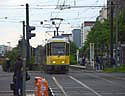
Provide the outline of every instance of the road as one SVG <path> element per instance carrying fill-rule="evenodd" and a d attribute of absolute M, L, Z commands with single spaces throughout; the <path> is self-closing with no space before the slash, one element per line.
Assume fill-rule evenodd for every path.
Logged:
<path fill-rule="evenodd" d="M 125 96 L 125 74 L 123 73 L 110 73 L 92 72 L 80 70 L 70 70 L 68 74 L 47 74 L 42 72 L 36 71 L 30 71 L 31 79 L 32 80 L 27 81 L 26 84 L 26 88 L 28 92 L 33 92 L 35 88 L 34 83 L 34 77 L 36 76 L 40 76 L 44 77 L 48 80 L 49 86 L 53 91 L 53 93 L 57 96 Z M 12 82 L 12 79 L 13 73 L 9 73 L 0 71 L 0 96 L 12 96 L 12 94 L 10 95 L 4 95 L 2 94 L 12 93 L 12 92 L 9 87 L 10 82 Z"/>
<path fill-rule="evenodd" d="M 57 96 L 125 96 L 125 74 L 123 73 L 108 73 L 94 72 L 90 72 L 74 70 L 70 70 L 69 74 L 58 74 L 46 75 L 47 80 L 48 78 L 49 84 L 53 90 L 56 95 Z"/>

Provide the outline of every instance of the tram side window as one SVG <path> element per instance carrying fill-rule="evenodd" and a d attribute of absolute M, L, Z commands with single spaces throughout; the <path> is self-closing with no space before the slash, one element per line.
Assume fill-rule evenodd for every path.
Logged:
<path fill-rule="evenodd" d="M 66 43 L 66 55 L 69 55 L 69 45 L 70 44 Z"/>
<path fill-rule="evenodd" d="M 47 43 L 47 54 L 49 57 L 50 53 L 50 48 L 51 48 L 49 43 L 48 45 Z"/>

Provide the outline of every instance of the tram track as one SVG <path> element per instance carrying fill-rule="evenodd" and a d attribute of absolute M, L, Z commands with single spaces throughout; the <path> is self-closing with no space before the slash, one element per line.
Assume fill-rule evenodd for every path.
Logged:
<path fill-rule="evenodd" d="M 97 92 L 93 89 L 88 86 L 84 83 L 80 81 L 72 76 L 68 75 L 68 77 L 67 75 L 64 82 L 64 78 L 62 81 L 58 79 L 60 77 L 56 76 L 53 76 L 52 78 L 56 85 L 60 91 L 56 92 L 58 90 L 53 88 L 52 88 L 54 93 L 55 90 L 54 96 L 76 96 L 76 94 L 79 96 L 83 96 L 83 94 L 88 94 L 88 96 L 94 94 L 96 95 L 94 96 L 103 96 Z M 66 82 L 67 81 L 69 82 Z"/>
<path fill-rule="evenodd" d="M 56 79 L 55 77 L 52 77 L 55 83 L 61 91 L 62 92 L 64 96 L 68 96 L 64 89 Z"/>
<path fill-rule="evenodd" d="M 83 70 L 84 69 L 79 70 L 75 69 L 70 69 L 69 73 L 67 74 L 52 74 L 51 77 L 54 86 L 52 87 L 50 86 L 53 91 L 54 95 L 52 96 L 124 96 L 125 94 L 125 90 L 123 84 L 122 86 L 122 83 L 125 84 L 123 81 L 124 77 L 123 79 L 115 76 L 115 75 L 113 76 L 106 73 L 91 71 L 91 72 Z M 121 83 L 121 84 L 118 84 L 118 82 Z"/>

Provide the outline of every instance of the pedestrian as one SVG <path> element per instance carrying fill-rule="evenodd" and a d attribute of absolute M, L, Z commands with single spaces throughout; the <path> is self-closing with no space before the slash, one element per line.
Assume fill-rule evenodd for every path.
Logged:
<path fill-rule="evenodd" d="M 85 66 L 85 57 L 83 55 L 82 61 L 82 65 Z"/>
<path fill-rule="evenodd" d="M 7 72 L 10 72 L 10 59 L 8 58 L 6 58 L 6 66 Z"/>
<path fill-rule="evenodd" d="M 23 62 L 20 55 L 19 55 L 16 60 L 16 63 L 14 65 L 14 75 L 13 79 L 15 80 L 13 80 L 15 84 L 15 96 L 22 96 L 22 89 L 23 85 L 22 87 L 23 81 L 23 73 L 22 69 L 23 65 Z"/>
<path fill-rule="evenodd" d="M 114 58 L 112 58 L 112 64 L 115 69 L 116 66 L 116 62 Z"/>
<path fill-rule="evenodd" d="M 96 56 L 96 70 L 100 70 L 100 61 L 98 56 Z"/>
<path fill-rule="evenodd" d="M 104 68 L 103 61 L 103 57 L 101 57 L 100 60 L 100 70 L 103 70 Z"/>
<path fill-rule="evenodd" d="M 78 61 L 81 66 L 82 64 L 82 58 L 79 58 L 79 61 Z"/>

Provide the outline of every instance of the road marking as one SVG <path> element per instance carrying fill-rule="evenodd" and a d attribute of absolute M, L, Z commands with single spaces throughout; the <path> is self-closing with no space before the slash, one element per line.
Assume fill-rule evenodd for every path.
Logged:
<path fill-rule="evenodd" d="M 120 85 L 119 84 L 107 79 L 108 78 L 102 77 L 101 78 L 98 74 L 97 76 L 93 74 L 94 75 L 90 74 L 86 74 L 88 75 L 96 78 L 101 79 L 109 83 L 116 85 L 120 87 L 124 87 L 123 88 L 125 87 Z M 112 79 L 117 79 L 115 78 L 114 78 Z M 112 77 L 112 76 L 111 75 L 111 77 Z"/>
<path fill-rule="evenodd" d="M 71 76 L 69 76 L 69 77 L 84 87 L 88 89 L 94 93 L 98 96 L 102 96 L 102 95 L 98 93 L 93 89 L 88 86 L 82 82 Z"/>
<path fill-rule="evenodd" d="M 60 89 L 63 93 L 65 95 L 63 96 L 68 96 L 61 85 L 59 83 L 56 79 L 57 78 L 53 77 L 52 78 L 56 84 Z"/>
<path fill-rule="evenodd" d="M 119 77 L 113 76 L 106 74 L 102 73 L 105 75 L 106 77 L 106 75 L 115 79 L 124 80 L 125 80 L 125 78 L 123 77 Z"/>
<path fill-rule="evenodd" d="M 114 84 L 114 82 L 110 80 L 106 79 L 103 77 L 97 76 L 93 74 L 86 74 L 88 75 L 96 78 L 101 79 L 109 83 Z"/>

